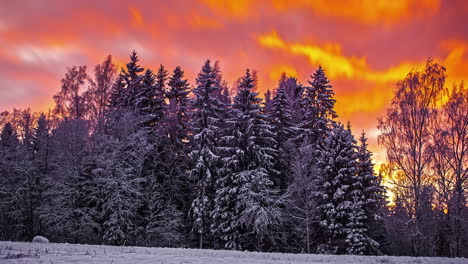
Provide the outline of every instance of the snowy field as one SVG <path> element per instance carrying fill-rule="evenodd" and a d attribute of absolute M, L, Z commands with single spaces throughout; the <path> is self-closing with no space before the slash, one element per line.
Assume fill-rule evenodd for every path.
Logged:
<path fill-rule="evenodd" d="M 163 248 L 124 247 L 66 244 L 43 244 L 20 242 L 0 242 L 0 263 L 45 263 L 49 264 L 66 263 L 119 263 L 142 264 L 150 263 L 159 264 L 187 264 L 240 263 L 244 264 L 283 263 L 287 264 L 304 263 L 311 263 L 318 264 L 322 263 L 339 264 L 405 264 L 415 263 L 420 264 L 468 264 L 468 259 L 393 257 L 384 256 L 380 257 L 339 256 L 296 254 L 261 253 L 215 250 L 181 249 Z"/>

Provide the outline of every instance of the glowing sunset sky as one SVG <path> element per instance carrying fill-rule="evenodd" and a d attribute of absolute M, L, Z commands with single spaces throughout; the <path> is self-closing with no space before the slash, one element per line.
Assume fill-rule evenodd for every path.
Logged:
<path fill-rule="evenodd" d="M 351 121 L 355 135 L 364 129 L 371 138 L 371 145 L 378 161 L 384 158 L 376 143 L 376 118 L 382 115 L 391 98 L 394 84 L 413 68 L 422 66 L 429 56 L 446 66 L 450 78 L 448 84 L 468 78 L 468 1 L 460 0 L 441 1 L 435 0 L 359 0 L 351 1 L 329 0 L 280 0 L 272 1 L 262 0 L 136 1 L 107 0 L 99 1 L 82 1 L 1 0 L 0 5 L 0 110 L 31 107 L 34 111 L 47 110 L 52 104 L 52 96 L 60 88 L 60 79 L 70 65 L 86 65 L 91 68 L 110 54 L 121 64 L 127 61 L 132 49 L 138 52 L 143 66 L 155 69 L 162 63 L 170 70 L 180 64 L 192 84 L 205 59 L 220 60 L 225 79 L 231 83 L 249 67 L 259 72 L 259 88 L 261 92 L 275 88 L 282 71 L 295 76 L 304 84 L 320 63 L 334 86 L 337 102 L 336 108 L 342 122 Z"/>

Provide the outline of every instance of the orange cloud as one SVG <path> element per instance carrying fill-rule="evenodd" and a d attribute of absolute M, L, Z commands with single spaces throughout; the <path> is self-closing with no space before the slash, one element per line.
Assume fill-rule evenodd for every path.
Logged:
<path fill-rule="evenodd" d="M 198 14 L 192 14 L 192 15 L 189 22 L 192 27 L 192 28 L 199 29 L 220 29 L 224 27 L 224 26 L 221 22 L 217 21 L 217 20 L 202 16 Z"/>
<path fill-rule="evenodd" d="M 317 15 L 340 18 L 357 21 L 366 24 L 385 23 L 390 24 L 399 22 L 403 19 L 432 14 L 438 11 L 440 7 L 440 0 L 395 0 L 391 1 L 383 0 L 353 0 L 349 1 L 337 0 L 298 0 L 294 1 L 288 0 L 276 0 L 272 3 L 277 10 L 289 10 L 293 8 L 306 8 L 310 9 Z"/>
<path fill-rule="evenodd" d="M 138 28 L 142 28 L 144 26 L 144 22 L 143 17 L 139 9 L 134 7 L 129 7 L 129 10 L 132 16 L 132 25 Z"/>
<path fill-rule="evenodd" d="M 307 57 L 309 61 L 312 65 L 322 65 L 327 69 L 327 73 L 331 78 L 354 79 L 361 79 L 369 81 L 384 82 L 399 80 L 409 72 L 417 64 L 411 63 L 402 63 L 396 66 L 383 71 L 373 71 L 368 64 L 366 57 L 347 56 L 343 54 L 341 45 L 337 43 L 331 43 L 323 45 L 296 43 L 288 43 L 279 36 L 275 30 L 270 33 L 258 36 L 257 40 L 261 46 L 268 48 L 282 50 L 294 55 L 301 55 Z"/>
<path fill-rule="evenodd" d="M 255 2 L 255 0 L 240 0 L 230 1 L 208 0 L 202 0 L 200 1 L 210 8 L 213 12 L 222 14 L 222 16 L 227 16 L 231 18 L 238 19 L 242 20 L 247 18 L 252 15 L 251 7 Z"/>
<path fill-rule="evenodd" d="M 245 0 L 229 1 L 207 0 L 200 0 L 214 12 L 220 13 L 231 18 L 243 20 L 251 16 L 256 16 L 260 14 L 254 12 L 257 7 L 271 7 L 278 12 L 288 12 L 295 9 L 304 9 L 312 11 L 315 15 L 355 21 L 364 24 L 377 24 L 381 23 L 388 24 L 394 24 L 412 18 L 432 15 L 440 10 L 440 0 L 395 0 L 391 1 L 383 0 L 350 0 L 346 1 L 340 0 Z"/>

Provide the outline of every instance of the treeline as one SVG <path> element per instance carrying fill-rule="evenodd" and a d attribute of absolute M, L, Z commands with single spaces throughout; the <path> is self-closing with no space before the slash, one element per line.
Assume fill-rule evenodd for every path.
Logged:
<path fill-rule="evenodd" d="M 89 75 L 85 66 L 69 68 L 56 95 L 54 109 L 46 113 L 33 113 L 29 109 L 2 113 L 0 119 L 0 240 L 29 240 L 36 235 L 43 235 L 56 242 L 173 247 L 191 247 L 264 251 L 358 254 L 466 255 L 466 203 L 463 199 L 466 186 L 466 153 L 458 162 L 457 175 L 447 166 L 445 172 L 447 197 L 439 197 L 438 174 L 428 175 L 425 170 L 432 166 L 417 163 L 424 170 L 417 176 L 434 179 L 426 183 L 412 180 L 414 165 L 410 171 L 402 166 L 410 163 L 415 147 L 405 145 L 404 140 L 425 144 L 451 142 L 443 138 L 447 130 L 430 134 L 442 137 L 437 140 L 415 139 L 398 133 L 406 132 L 405 125 L 426 129 L 426 123 L 412 125 L 419 117 L 406 121 L 407 114 L 390 110 L 411 104 L 407 101 L 399 103 L 408 91 L 408 98 L 414 100 L 415 85 L 399 84 L 387 116 L 380 121 L 382 144 L 388 149 L 390 165 L 382 172 L 396 184 L 394 204 L 388 207 L 381 176 L 375 175 L 364 132 L 355 140 L 349 124 L 345 126 L 335 121 L 333 90 L 322 68 L 318 68 L 306 85 L 301 85 L 297 79 L 283 75 L 278 86 L 262 98 L 258 95 L 255 73 L 248 70 L 231 88 L 223 78 L 219 63 L 205 62 L 192 87 L 184 76 L 184 72 L 179 66 L 170 73 L 161 65 L 156 72 L 141 67 L 135 51 L 126 67 L 119 72 L 110 57 L 94 68 L 94 76 Z M 466 89 L 460 86 L 443 109 L 466 109 Z M 438 64 L 428 64 L 432 71 L 410 73 L 407 79 L 425 78 L 426 83 L 416 82 L 421 87 L 431 86 Z M 430 146 L 433 154 L 422 160 L 433 163 L 443 149 Z M 454 115 L 431 114 L 426 116 L 441 118 L 433 124 L 451 124 L 445 117 Z M 465 126 L 461 141 L 468 147 Z M 455 211 L 445 202 L 457 200 Z M 438 95 L 425 90 L 421 97 L 434 96 Z M 467 119 L 460 112 L 456 124 Z M 405 161 L 397 162 L 391 153 Z M 414 135 L 428 135 L 418 130 Z M 461 178 L 456 184 L 453 177 Z"/>

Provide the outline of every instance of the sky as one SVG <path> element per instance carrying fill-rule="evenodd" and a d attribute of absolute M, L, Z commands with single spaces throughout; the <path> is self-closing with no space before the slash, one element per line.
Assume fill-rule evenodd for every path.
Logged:
<path fill-rule="evenodd" d="M 1 0 L 0 5 L 0 111 L 30 107 L 35 111 L 44 111 L 53 106 L 52 95 L 58 91 L 67 67 L 75 65 L 88 65 L 88 73 L 110 53 L 120 66 L 128 61 L 132 50 L 138 51 L 142 66 L 157 69 L 161 63 L 171 70 L 180 64 L 192 84 L 205 59 L 219 60 L 225 79 L 231 84 L 249 68 L 258 71 L 260 93 L 276 88 L 282 72 L 295 77 L 304 85 L 312 74 L 321 64 L 335 90 L 336 110 L 342 122 L 351 122 L 353 133 L 358 134 L 364 130 L 368 135 L 376 164 L 385 160 L 385 153 L 377 144 L 377 118 L 383 115 L 391 100 L 395 84 L 413 69 L 422 68 L 429 57 L 445 66 L 449 77 L 447 86 L 468 78 L 468 1 L 462 0 L 347 0 L 237 0 L 233 1 L 213 0 L 132 1 L 114 0 L 89 1 L 51 0 Z"/>

